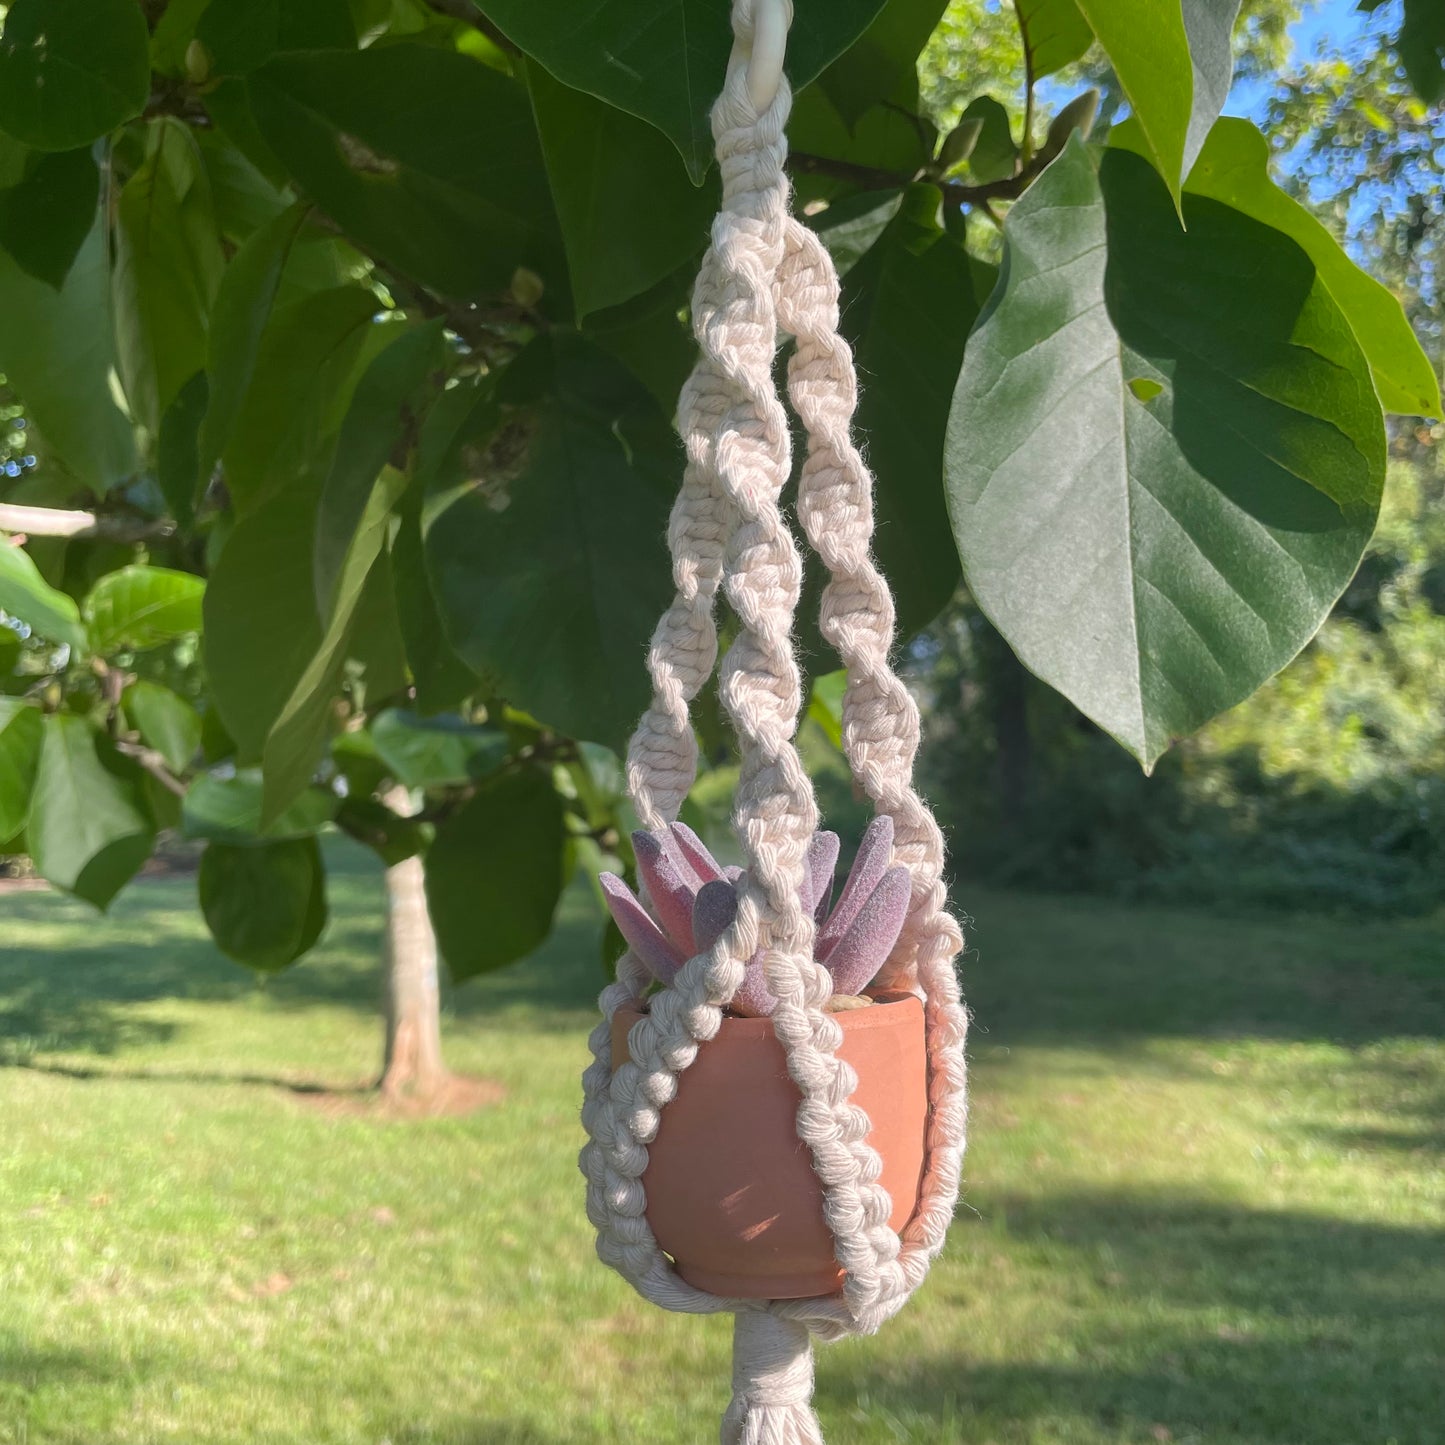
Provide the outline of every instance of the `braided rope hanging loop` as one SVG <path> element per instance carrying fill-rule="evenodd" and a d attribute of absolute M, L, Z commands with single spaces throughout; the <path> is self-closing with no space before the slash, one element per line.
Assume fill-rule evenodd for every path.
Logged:
<path fill-rule="evenodd" d="M 604 1016 L 589 1038 L 594 1060 L 583 1076 L 586 1143 L 580 1158 L 599 1255 L 647 1298 L 672 1311 L 736 1313 L 733 1400 L 723 1421 L 723 1445 L 801 1445 L 822 1440 L 812 1408 L 811 1332 L 826 1340 L 875 1330 L 904 1304 L 943 1245 L 957 1195 L 965 1128 L 964 1016 L 954 966 L 962 935 L 945 908 L 942 835 L 911 782 L 920 729 L 916 706 L 889 664 L 894 603 L 870 555 L 873 483 L 849 434 L 858 388 L 850 350 L 838 332 L 838 277 L 815 235 L 790 217 L 784 128 L 792 97 L 780 69 L 788 0 L 733 0 L 734 53 L 712 119 L 724 196 L 693 296 L 692 319 L 700 356 L 678 404 L 687 463 L 668 529 L 676 597 L 656 628 L 647 657 L 654 694 L 628 749 L 627 785 L 644 825 L 655 829 L 674 819 L 697 773 L 689 708 L 717 663 L 716 595 L 723 588 L 740 628 L 719 669 L 719 692 L 738 738 L 741 763 L 733 820 L 748 869 L 734 924 L 651 999 L 627 1038 L 629 1059 L 613 1069 L 610 1021 L 618 1008 L 640 1001 L 650 975 L 629 950 L 599 1002 Z M 821 628 L 848 668 L 843 707 L 844 750 L 855 779 L 895 827 L 895 857 L 912 875 L 908 918 L 883 983 L 922 995 L 927 1035 L 929 1116 L 920 1204 L 900 1239 L 895 1233 L 866 1114 L 851 1101 L 857 1075 L 837 1054 L 843 1031 L 826 1008 L 832 980 L 813 956 L 814 921 L 800 899 L 805 855 L 818 819 L 811 785 L 794 743 L 803 690 L 790 638 L 803 575 L 798 547 L 778 505 L 792 462 L 786 413 L 772 377 L 780 330 L 796 338 L 787 391 L 808 438 L 797 507 L 808 540 L 828 569 Z M 765 1302 L 726 1299 L 691 1286 L 678 1275 L 649 1228 L 642 1178 L 660 1119 L 684 1072 L 722 1026 L 723 1012 L 759 947 L 777 1007 L 771 1021 L 802 1099 L 796 1125 L 822 1189 L 824 1214 L 845 1283 L 836 1296 Z"/>

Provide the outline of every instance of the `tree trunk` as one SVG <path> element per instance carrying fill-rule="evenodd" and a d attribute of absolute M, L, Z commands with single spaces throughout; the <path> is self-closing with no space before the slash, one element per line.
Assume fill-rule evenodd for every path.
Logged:
<path fill-rule="evenodd" d="M 385 955 L 385 1055 L 380 1087 L 386 1095 L 424 1099 L 438 1094 L 450 1077 L 442 1057 L 437 945 L 426 898 L 421 856 L 413 856 L 386 869 L 388 909 Z M 409 797 L 405 788 L 394 788 L 385 796 L 389 807 L 404 814 L 410 810 Z"/>

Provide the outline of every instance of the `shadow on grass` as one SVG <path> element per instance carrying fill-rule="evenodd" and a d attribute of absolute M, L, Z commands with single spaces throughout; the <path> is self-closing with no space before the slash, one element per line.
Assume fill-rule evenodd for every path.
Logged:
<path fill-rule="evenodd" d="M 151 1017 L 132 1006 L 167 1000 L 221 1003 L 260 997 L 269 1008 L 288 1011 L 327 1005 L 375 1015 L 381 1007 L 380 947 L 383 898 L 381 874 L 356 846 L 328 843 L 330 923 L 320 945 L 297 966 L 271 978 L 254 974 L 220 954 L 207 935 L 195 903 L 193 878 L 142 879 L 125 891 L 105 917 L 76 901 L 46 891 L 13 894 L 0 901 L 11 943 L 0 955 L 0 1065 L 31 1064 L 43 1054 L 85 1054 L 106 1057 L 173 1039 L 182 1026 L 173 1020 Z M 444 1009 L 454 1017 L 483 1017 L 500 1026 L 513 1014 L 525 1016 L 527 1026 L 575 1030 L 584 1022 L 604 981 L 598 948 L 599 926 L 589 894 L 576 887 L 563 896 L 553 934 L 532 957 L 498 974 L 444 990 Z M 287 1080 L 252 1080 L 289 1086 Z"/>
<path fill-rule="evenodd" d="M 824 1354 L 819 1399 L 842 1410 L 861 1401 L 907 1420 L 950 1417 L 961 1409 L 979 1419 L 983 1439 L 1041 1422 L 1086 1421 L 1110 1439 L 1196 1441 L 1217 1445 L 1361 1445 L 1370 1441 L 1436 1445 L 1445 1439 L 1445 1230 L 1364 1224 L 1294 1212 L 1257 1211 L 1178 1196 L 1103 1192 L 982 1201 L 984 1219 L 1009 1236 L 1039 1268 L 1076 1279 L 1057 1343 L 1041 1342 L 1036 1360 L 980 1363 L 968 1350 L 969 1289 L 956 1287 L 960 1344 L 893 1368 L 832 1370 Z"/>

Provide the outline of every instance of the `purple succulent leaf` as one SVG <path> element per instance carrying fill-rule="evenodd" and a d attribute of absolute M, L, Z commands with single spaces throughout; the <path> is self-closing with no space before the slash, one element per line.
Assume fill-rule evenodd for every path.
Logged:
<path fill-rule="evenodd" d="M 613 874 L 604 872 L 598 876 L 609 910 L 626 942 L 660 982 L 665 985 L 671 982 L 684 960 L 675 947 L 671 944 L 622 879 Z"/>
<path fill-rule="evenodd" d="M 687 959 L 696 953 L 692 924 L 694 901 L 701 883 L 669 834 L 637 830 L 632 836 L 638 871 L 659 924 L 673 947 Z"/>
<path fill-rule="evenodd" d="M 747 964 L 743 983 L 731 1000 L 730 1007 L 734 1013 L 752 1017 L 769 1017 L 777 1006 L 777 1000 L 767 985 L 763 963 L 763 951 L 759 950 Z"/>
<path fill-rule="evenodd" d="M 816 922 L 821 925 L 826 918 L 831 901 L 834 883 L 834 873 L 840 849 L 839 835 L 830 831 L 819 831 L 814 834 L 809 846 L 803 884 L 802 902 L 805 910 L 812 912 Z"/>
<path fill-rule="evenodd" d="M 815 948 L 815 956 L 821 962 L 827 962 L 830 953 L 853 922 L 887 870 L 891 859 L 894 830 L 892 816 L 882 814 L 874 818 L 865 831 L 846 883 L 835 909 L 818 933 Z"/>
<path fill-rule="evenodd" d="M 738 865 L 727 865 L 724 869 L 724 874 L 727 880 L 734 883 L 745 876 L 746 870 L 742 867 Z"/>
<path fill-rule="evenodd" d="M 907 915 L 911 891 L 911 875 L 905 866 L 888 868 L 857 912 L 851 923 L 830 951 L 825 965 L 833 975 L 835 993 L 857 995 L 872 981 L 883 967 L 897 942 Z"/>
<path fill-rule="evenodd" d="M 724 870 L 695 832 L 681 821 L 669 824 L 669 830 L 676 847 L 698 878 L 700 883 L 723 879 L 725 875 Z"/>
<path fill-rule="evenodd" d="M 708 951 L 733 923 L 737 913 L 737 897 L 732 883 L 724 879 L 707 882 L 699 891 L 694 905 L 693 924 L 695 943 L 699 953 Z"/>

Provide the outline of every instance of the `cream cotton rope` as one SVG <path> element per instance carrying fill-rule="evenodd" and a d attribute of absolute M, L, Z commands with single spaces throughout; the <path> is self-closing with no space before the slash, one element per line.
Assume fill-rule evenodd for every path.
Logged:
<path fill-rule="evenodd" d="M 644 825 L 655 830 L 675 817 L 696 775 L 696 751 L 688 710 L 717 662 L 716 596 L 722 586 L 741 627 L 720 668 L 719 692 L 739 738 L 741 769 L 733 816 L 749 877 L 734 925 L 658 994 L 628 1036 L 629 1061 L 612 1068 L 610 1028 L 614 1011 L 640 999 L 650 976 L 629 950 L 600 1001 L 604 1017 L 589 1039 L 595 1060 L 584 1075 L 582 1166 L 599 1255 L 651 1301 L 674 1311 L 735 1313 L 733 1397 L 722 1424 L 722 1445 L 801 1445 L 822 1440 L 812 1407 L 811 1333 L 828 1340 L 873 1331 L 902 1307 L 942 1246 L 956 1200 L 965 1131 L 964 1017 L 954 967 L 962 935 L 945 909 L 942 838 L 910 779 L 919 736 L 918 709 L 887 663 L 895 626 L 892 599 L 868 552 L 873 526 L 870 477 L 849 434 L 858 385 L 849 349 L 838 333 L 838 282 L 831 260 L 812 232 L 789 217 L 784 128 L 792 98 L 780 64 L 785 0 L 733 0 L 734 51 L 712 119 L 724 197 L 693 296 L 692 317 L 701 356 L 678 404 L 687 462 L 668 532 L 676 594 L 648 649 L 654 696 L 628 748 L 628 788 Z M 778 502 L 792 465 L 787 419 L 772 378 L 780 330 L 796 337 L 787 391 L 809 440 L 797 499 L 802 528 L 829 571 L 821 627 L 849 672 L 843 707 L 844 747 L 854 778 L 895 826 L 895 858 L 913 875 L 909 915 L 883 983 L 922 995 L 926 1019 L 930 1106 L 920 1206 L 900 1239 L 888 1224 L 891 1209 L 864 1112 L 850 1102 L 857 1076 L 836 1054 L 842 1031 L 825 1006 L 832 980 L 813 958 L 813 920 L 799 898 L 805 854 L 818 820 L 812 789 L 793 742 L 803 693 L 790 635 L 801 586 L 801 558 Z M 758 945 L 766 945 L 767 984 L 779 1002 L 772 1021 L 802 1099 L 796 1125 L 822 1187 L 825 1216 L 846 1281 L 839 1295 L 765 1303 L 716 1297 L 683 1281 L 650 1232 L 642 1180 L 661 1111 L 676 1094 L 679 1076 L 720 1029 L 723 1011 Z M 750 70 L 755 34 L 764 77 Z"/>

